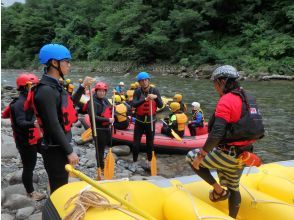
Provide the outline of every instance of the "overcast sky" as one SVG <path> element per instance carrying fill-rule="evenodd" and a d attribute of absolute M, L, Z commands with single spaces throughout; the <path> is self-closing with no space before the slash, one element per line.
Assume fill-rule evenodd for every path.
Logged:
<path fill-rule="evenodd" d="M 13 4 L 15 2 L 20 2 L 24 3 L 26 1 L 24 0 L 1 0 L 1 3 L 5 4 L 3 5 L 5 6 L 9 6 Z"/>

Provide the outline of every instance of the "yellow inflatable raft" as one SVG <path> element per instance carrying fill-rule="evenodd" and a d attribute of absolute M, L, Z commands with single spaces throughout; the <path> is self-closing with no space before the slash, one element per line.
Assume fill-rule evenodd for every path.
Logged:
<path fill-rule="evenodd" d="M 94 181 L 77 171 L 72 171 L 86 181 L 70 183 L 60 188 L 52 194 L 50 198 L 46 203 L 43 213 L 43 220 L 51 219 L 49 220 L 62 219 L 68 215 L 67 219 L 73 219 L 74 214 L 82 214 L 85 210 L 84 220 L 101 219 L 121 220 L 130 219 L 184 220 L 197 219 L 231 219 L 228 215 L 228 206 L 227 201 L 214 203 L 209 200 L 208 193 L 211 187 L 197 176 L 189 176 L 167 179 L 140 181 L 116 180 L 112 182 L 101 181 L 99 182 Z M 279 162 L 264 165 L 259 168 L 246 168 L 241 179 L 241 188 L 242 202 L 237 219 L 244 220 L 248 219 L 269 220 L 288 220 L 293 219 L 294 213 L 294 160 L 292 161 Z M 89 194 L 83 199 L 73 199 L 74 202 L 66 204 L 69 208 L 65 209 L 65 205 L 74 194 L 84 195 Z M 90 208 L 81 208 L 81 204 L 89 204 Z M 110 206 L 107 208 L 102 208 L 106 206 Z M 72 215 L 68 214 L 72 211 Z"/>

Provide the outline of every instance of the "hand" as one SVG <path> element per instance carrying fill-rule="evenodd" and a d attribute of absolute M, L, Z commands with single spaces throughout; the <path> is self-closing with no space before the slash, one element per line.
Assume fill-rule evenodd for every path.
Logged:
<path fill-rule="evenodd" d="M 197 170 L 199 170 L 200 163 L 202 162 L 203 158 L 203 157 L 196 156 L 198 157 L 195 157 L 192 163 L 192 166 Z"/>
<path fill-rule="evenodd" d="M 147 99 L 148 100 L 153 100 L 157 98 L 157 95 L 153 94 L 148 94 Z"/>
<path fill-rule="evenodd" d="M 94 78 L 87 76 L 84 78 L 84 80 L 82 84 L 83 87 L 86 88 L 88 87 L 95 81 Z"/>
<path fill-rule="evenodd" d="M 188 124 L 191 124 L 191 121 L 188 121 Z"/>
<path fill-rule="evenodd" d="M 113 124 L 114 122 L 114 118 L 109 118 L 109 123 Z"/>
<path fill-rule="evenodd" d="M 78 164 L 79 162 L 79 158 L 75 152 L 70 153 L 72 154 L 67 155 L 67 157 L 69 164 L 71 164 L 73 166 Z"/>

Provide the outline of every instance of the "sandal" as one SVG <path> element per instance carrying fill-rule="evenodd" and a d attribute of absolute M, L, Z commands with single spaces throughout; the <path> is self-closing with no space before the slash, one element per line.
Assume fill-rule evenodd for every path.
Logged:
<path fill-rule="evenodd" d="M 223 189 L 223 190 L 220 194 L 218 193 L 214 190 L 210 191 L 209 195 L 209 199 L 213 202 L 217 202 L 219 201 L 226 200 L 228 198 L 230 194 L 228 190 Z"/>

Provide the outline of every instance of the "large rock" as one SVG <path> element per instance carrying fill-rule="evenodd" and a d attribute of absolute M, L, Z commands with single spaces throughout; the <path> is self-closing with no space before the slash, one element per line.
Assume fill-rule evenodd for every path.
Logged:
<path fill-rule="evenodd" d="M 3 207 L 8 208 L 10 210 L 15 210 L 27 207 L 33 207 L 35 206 L 35 202 L 31 199 L 26 196 L 18 194 L 13 194 L 8 197 L 3 205 Z"/>
<path fill-rule="evenodd" d="M 34 212 L 35 209 L 32 205 L 31 207 L 27 207 L 19 209 L 16 214 L 16 219 L 19 220 L 24 220 L 28 219 L 30 215 Z"/>
<path fill-rule="evenodd" d="M 11 122 L 10 119 L 3 119 L 2 117 L 1 122 L 2 129 L 4 127 L 10 127 L 11 126 Z"/>
<path fill-rule="evenodd" d="M 42 213 L 40 212 L 35 214 L 34 214 L 29 217 L 28 220 L 41 220 L 42 218 Z"/>
<path fill-rule="evenodd" d="M 112 147 L 112 152 L 116 154 L 118 156 L 126 156 L 130 154 L 130 147 L 127 145 L 120 145 Z"/>
<path fill-rule="evenodd" d="M 12 185 L 18 184 L 22 184 L 22 170 L 17 170 L 19 171 L 14 172 L 10 178 L 9 180 L 9 184 Z M 35 173 L 33 176 L 33 182 L 38 183 L 39 179 L 37 175 Z"/>
<path fill-rule="evenodd" d="M 8 135 L 2 134 L 1 137 L 1 158 L 10 158 L 17 157 L 18 153 L 18 151 L 15 145 L 14 139 Z"/>
<path fill-rule="evenodd" d="M 4 213 L 6 214 L 1 214 L 1 220 L 14 220 L 14 217 L 11 215 Z"/>
<path fill-rule="evenodd" d="M 12 185 L 5 188 L 4 188 L 2 192 L 4 192 L 6 196 L 6 198 L 10 196 L 12 194 L 18 194 L 25 195 L 27 194 L 25 189 L 23 185 L 24 184 L 15 184 L 17 185 Z"/>

